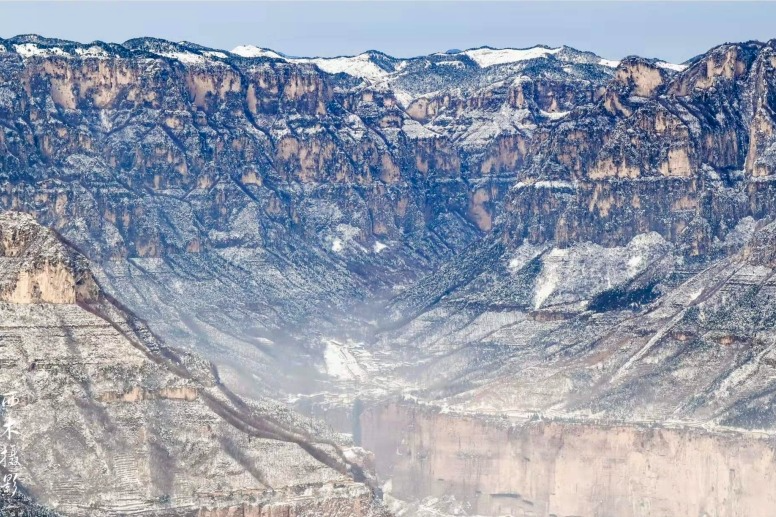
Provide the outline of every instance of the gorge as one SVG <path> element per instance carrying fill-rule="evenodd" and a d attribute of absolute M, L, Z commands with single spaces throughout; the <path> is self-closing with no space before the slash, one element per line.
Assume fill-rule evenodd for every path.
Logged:
<path fill-rule="evenodd" d="M 776 41 L 723 44 L 680 65 L 637 56 L 614 61 L 568 47 L 480 48 L 402 59 L 371 51 L 352 57 L 298 58 L 247 45 L 228 51 L 150 38 L 87 44 L 29 35 L 0 40 L 0 209 L 0 347 L 3 384 L 24 394 L 24 405 L 7 411 L 31 433 L 22 446 L 21 486 L 34 501 L 64 515 L 510 515 L 572 517 L 767 516 L 773 506 L 776 361 L 774 322 L 776 218 Z M 78 452 L 78 468 L 63 468 L 63 457 Z"/>

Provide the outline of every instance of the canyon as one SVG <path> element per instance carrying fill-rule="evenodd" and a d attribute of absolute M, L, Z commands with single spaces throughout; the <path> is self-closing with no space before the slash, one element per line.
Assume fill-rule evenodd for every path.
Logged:
<path fill-rule="evenodd" d="M 765 516 L 773 505 L 776 341 L 774 234 L 776 42 L 725 43 L 679 65 L 637 56 L 614 61 L 568 47 L 479 48 L 400 59 L 373 50 L 350 58 L 298 58 L 247 45 L 229 51 L 150 38 L 87 44 L 28 35 L 0 40 L 0 204 L 0 289 L 4 387 L 18 385 L 31 399 L 16 414 L 44 448 L 23 447 L 27 496 L 63 515 L 183 514 L 204 515 L 514 515 L 580 517 L 637 516 Z M 80 447 L 78 469 L 63 469 L 64 445 Z"/>

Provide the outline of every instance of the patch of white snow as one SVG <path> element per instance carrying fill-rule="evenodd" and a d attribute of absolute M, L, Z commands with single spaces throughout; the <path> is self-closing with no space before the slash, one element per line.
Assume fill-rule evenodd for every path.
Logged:
<path fill-rule="evenodd" d="M 603 58 L 599 60 L 599 64 L 603 66 L 612 67 L 610 68 L 615 68 L 620 65 L 620 61 L 618 60 L 613 60 L 603 59 Z"/>
<path fill-rule="evenodd" d="M 252 45 L 241 45 L 234 48 L 231 52 L 242 57 L 250 58 L 265 57 L 279 59 L 284 59 L 282 56 L 272 50 L 260 48 Z"/>
<path fill-rule="evenodd" d="M 465 68 L 465 64 L 460 61 L 440 61 L 435 63 L 435 65 L 444 66 L 449 66 L 455 68 Z"/>
<path fill-rule="evenodd" d="M 342 380 L 362 380 L 366 378 L 366 373 L 346 346 L 333 340 L 327 340 L 324 354 L 324 358 L 327 374 Z"/>
<path fill-rule="evenodd" d="M 347 57 L 325 58 L 304 58 L 289 60 L 298 63 L 312 63 L 325 72 L 332 74 L 342 73 L 374 82 L 377 82 L 387 77 L 389 73 L 378 66 L 372 61 L 369 54 L 365 53 L 357 56 Z"/>
<path fill-rule="evenodd" d="M 225 59 L 228 59 L 228 57 L 224 52 L 216 51 L 206 51 L 205 50 L 204 55 L 211 58 Z"/>
<path fill-rule="evenodd" d="M 539 280 L 538 278 L 536 289 L 534 295 L 534 309 L 538 310 L 541 306 L 552 294 L 555 290 L 560 279 L 556 265 L 556 264 L 550 261 L 545 261 L 542 267 L 542 271 Z M 551 254 L 555 251 L 554 249 Z"/>
<path fill-rule="evenodd" d="M 667 62 L 659 61 L 655 64 L 660 68 L 676 71 L 680 72 L 686 69 L 687 65 L 669 63 Z"/>
<path fill-rule="evenodd" d="M 420 123 L 411 119 L 406 119 L 403 124 L 401 130 L 410 138 L 417 139 L 430 138 L 434 138 L 438 136 L 437 134 L 430 130 Z"/>
<path fill-rule="evenodd" d="M 183 63 L 188 64 L 201 64 L 205 62 L 204 56 L 190 52 L 163 52 L 159 54 L 168 58 L 175 59 Z"/>
<path fill-rule="evenodd" d="M 108 57 L 108 53 L 100 47 L 95 45 L 87 48 L 76 48 L 75 51 L 77 55 L 84 57 L 99 57 L 101 58 Z"/>
<path fill-rule="evenodd" d="M 526 49 L 502 49 L 480 48 L 462 52 L 473 60 L 482 68 L 503 64 L 523 61 L 532 59 L 545 58 L 560 51 L 562 48 L 547 48 L 538 46 Z"/>
<path fill-rule="evenodd" d="M 541 110 L 541 115 L 548 118 L 552 120 L 558 120 L 563 118 L 567 116 L 570 112 L 568 111 L 548 112 Z"/>
<path fill-rule="evenodd" d="M 406 108 L 414 100 L 414 96 L 410 93 L 399 89 L 393 91 L 394 96 L 401 107 Z"/>
<path fill-rule="evenodd" d="M 39 47 L 32 43 L 26 43 L 14 45 L 14 48 L 18 54 L 25 58 L 36 56 L 50 56 L 54 55 L 59 56 L 67 56 L 69 55 L 62 49 L 58 47 Z"/>
<path fill-rule="evenodd" d="M 532 187 L 536 189 L 565 189 L 576 190 L 576 185 L 572 182 L 556 180 L 541 180 L 532 183 L 522 181 L 515 184 L 512 188 L 516 190 Z"/>
<path fill-rule="evenodd" d="M 627 264 L 629 268 L 635 268 L 639 266 L 643 261 L 643 257 L 641 256 L 634 256 L 629 259 Z"/>

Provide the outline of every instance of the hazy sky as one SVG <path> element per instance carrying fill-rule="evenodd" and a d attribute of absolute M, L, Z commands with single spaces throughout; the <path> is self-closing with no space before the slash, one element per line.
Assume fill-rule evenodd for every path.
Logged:
<path fill-rule="evenodd" d="M 0 37 L 31 33 L 86 42 L 96 40 L 120 42 L 139 36 L 156 36 L 177 41 L 185 40 L 228 50 L 239 44 L 251 44 L 271 48 L 292 55 L 341 55 L 376 49 L 401 58 L 456 48 L 462 49 L 485 45 L 500 47 L 526 47 L 541 43 L 554 46 L 565 44 L 613 59 L 633 54 L 681 62 L 719 43 L 755 39 L 765 40 L 776 37 L 776 3 L 764 2 L 546 2 L 381 2 L 377 1 L 345 2 L 204 2 L 31 2 L 0 2 Z"/>

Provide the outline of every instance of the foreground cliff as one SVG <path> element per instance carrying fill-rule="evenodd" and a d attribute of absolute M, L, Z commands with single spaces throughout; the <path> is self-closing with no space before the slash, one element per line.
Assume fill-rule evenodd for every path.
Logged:
<path fill-rule="evenodd" d="M 380 512 L 361 468 L 345 456 L 342 446 L 275 405 L 243 402 L 220 383 L 216 370 L 198 357 L 173 351 L 159 342 L 145 325 L 103 293 L 92 278 L 86 260 L 26 214 L 0 214 L 0 277 L 3 283 L 0 305 L 0 381 L 4 395 L 4 451 L 14 448 L 14 461 L 4 454 L 3 473 L 17 473 L 19 489 L 41 503 L 66 515 L 256 515 L 374 515 Z"/>
<path fill-rule="evenodd" d="M 705 515 L 722 517 L 768 515 L 776 502 L 771 488 L 776 478 L 776 457 L 773 436 L 717 432 L 696 428 L 678 428 L 585 422 L 535 421 L 511 424 L 505 419 L 460 415 L 405 403 L 385 405 L 363 414 L 364 445 L 376 451 L 378 472 L 389 482 L 389 496 L 407 500 L 454 498 L 468 515 L 561 516 L 600 516 L 637 517 Z"/>

